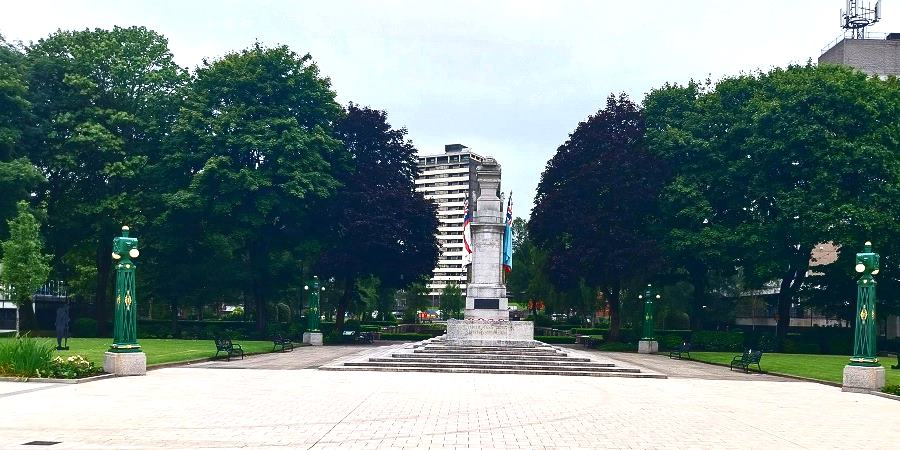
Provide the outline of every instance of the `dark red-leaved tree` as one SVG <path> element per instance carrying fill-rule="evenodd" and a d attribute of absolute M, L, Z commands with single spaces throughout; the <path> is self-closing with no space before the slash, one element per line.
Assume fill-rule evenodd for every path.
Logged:
<path fill-rule="evenodd" d="M 414 179 L 417 171 L 415 147 L 406 138 L 406 129 L 391 129 L 385 112 L 349 104 L 346 116 L 336 125 L 336 132 L 351 154 L 354 170 L 341 180 L 344 185 L 334 199 L 329 201 L 321 221 L 329 228 L 330 244 L 322 256 L 317 268 L 326 276 L 332 276 L 345 288 L 337 306 L 336 329 L 340 330 L 343 324 L 344 314 L 352 299 L 357 278 L 373 275 L 381 279 L 381 288 L 401 288 L 432 270 L 436 263 L 439 251 L 435 234 L 438 224 L 435 205 L 414 190 Z"/>
<path fill-rule="evenodd" d="M 654 274 L 660 264 L 660 256 L 651 232 L 658 195 L 663 184 L 665 172 L 658 160 L 649 154 L 644 144 L 644 123 L 641 111 L 626 95 L 608 97 L 606 107 L 580 124 L 548 163 L 539 183 L 529 227 L 531 238 L 549 255 L 548 266 L 551 281 L 559 291 L 567 291 L 577 288 L 580 280 L 602 291 L 610 306 L 610 340 L 618 340 L 620 328 L 620 291 L 628 282 Z"/>

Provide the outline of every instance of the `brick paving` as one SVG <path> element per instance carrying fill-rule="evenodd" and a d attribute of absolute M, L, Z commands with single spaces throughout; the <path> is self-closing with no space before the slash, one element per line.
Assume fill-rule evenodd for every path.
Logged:
<path fill-rule="evenodd" d="M 144 377 L 118 378 L 0 397 L 0 410 L 7 412 L 0 424 L 0 449 L 17 448 L 32 440 L 61 441 L 51 448 L 463 448 L 559 449 L 576 448 L 632 449 L 643 448 L 900 448 L 900 402 L 871 395 L 842 393 L 838 388 L 813 383 L 769 381 L 768 377 L 749 380 L 685 378 L 640 379 L 481 374 L 332 372 L 310 369 L 288 370 L 212 370 L 210 365 L 154 370 Z M 274 358 L 288 358 L 318 360 L 328 357 L 329 347 L 322 349 L 302 348 Z M 251 367 L 254 360 L 263 357 L 249 357 L 244 362 Z"/>

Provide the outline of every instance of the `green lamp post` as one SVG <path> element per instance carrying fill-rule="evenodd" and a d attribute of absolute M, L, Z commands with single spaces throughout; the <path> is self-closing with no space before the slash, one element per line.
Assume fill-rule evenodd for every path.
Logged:
<path fill-rule="evenodd" d="M 642 335 L 638 349 L 639 353 L 654 353 L 658 352 L 658 342 L 655 338 L 654 321 L 654 301 L 660 299 L 661 297 L 657 290 L 651 284 L 647 284 L 646 291 L 638 298 L 644 300 L 644 313 Z"/>
<path fill-rule="evenodd" d="M 651 341 L 655 340 L 654 317 L 654 301 L 660 298 L 660 296 L 652 286 L 652 284 L 648 284 L 646 289 L 643 295 L 639 295 L 639 298 L 644 298 L 644 312 L 643 327 L 642 340 L 646 340 Z"/>
<path fill-rule="evenodd" d="M 855 271 L 861 275 L 857 283 L 857 305 L 855 319 L 854 348 L 853 355 L 843 372 L 842 390 L 852 392 L 864 392 L 877 391 L 883 388 L 885 384 L 885 371 L 878 361 L 876 351 L 876 282 L 873 276 L 879 274 L 880 264 L 880 256 L 872 251 L 872 242 L 865 242 L 863 251 L 856 254 L 856 260 Z"/>
<path fill-rule="evenodd" d="M 320 323 L 320 306 L 319 289 L 320 289 L 318 277 L 314 276 L 310 286 L 304 286 L 304 289 L 308 291 L 311 289 L 309 293 L 308 302 L 309 302 L 307 311 L 308 327 L 307 326 L 308 331 L 319 331 Z"/>
<path fill-rule="evenodd" d="M 141 348 L 137 340 L 136 328 L 137 316 L 137 307 L 135 285 L 135 265 L 132 259 L 136 259 L 140 253 L 137 247 L 138 239 L 129 236 L 129 226 L 122 226 L 122 236 L 114 238 L 112 257 L 116 264 L 116 270 L 115 309 L 113 343 L 110 348 L 111 352 L 121 353 L 140 352 Z"/>
<path fill-rule="evenodd" d="M 849 364 L 857 366 L 880 366 L 876 353 L 876 282 L 873 276 L 878 274 L 879 270 L 880 256 L 872 251 L 871 242 L 865 242 L 863 253 L 857 253 L 855 269 L 861 276 L 857 283 L 857 304 L 855 320 L 854 352 Z"/>
<path fill-rule="evenodd" d="M 323 335 L 320 329 L 320 292 L 324 291 L 324 287 L 320 287 L 318 276 L 314 276 L 311 282 L 303 287 L 308 292 L 307 327 L 307 331 L 303 333 L 303 342 L 314 346 L 323 345 Z"/>

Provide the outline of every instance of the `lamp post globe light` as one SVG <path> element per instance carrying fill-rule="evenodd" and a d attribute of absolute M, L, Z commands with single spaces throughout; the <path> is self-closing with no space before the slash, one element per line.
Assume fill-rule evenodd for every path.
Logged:
<path fill-rule="evenodd" d="M 105 353 L 104 362 L 104 371 L 118 375 L 144 375 L 146 371 L 146 356 L 142 351 L 137 339 L 136 327 L 137 321 L 137 299 L 135 287 L 135 277 L 136 267 L 132 259 L 139 258 L 138 239 L 129 236 L 129 226 L 122 226 L 122 236 L 113 239 L 113 251 L 111 256 L 115 263 L 116 273 L 115 304 L 113 342 L 109 350 Z"/>
<path fill-rule="evenodd" d="M 308 322 L 306 331 L 303 335 L 303 343 L 318 346 L 323 345 L 323 336 L 320 330 L 320 292 L 324 292 L 324 286 L 320 287 L 318 277 L 314 275 L 311 283 L 304 286 L 304 290 L 308 292 L 308 299 L 307 318 Z"/>
<path fill-rule="evenodd" d="M 871 242 L 866 241 L 862 252 L 856 254 L 855 263 L 855 270 L 860 276 L 857 285 L 857 304 L 855 320 L 854 345 L 853 355 L 843 372 L 843 390 L 853 392 L 877 391 L 884 387 L 885 381 L 884 369 L 878 361 L 876 351 L 876 282 L 873 276 L 878 274 L 880 269 L 880 255 L 873 252 Z"/>
<path fill-rule="evenodd" d="M 658 353 L 658 342 L 655 338 L 654 320 L 654 301 L 659 300 L 661 296 L 656 288 L 654 288 L 652 284 L 648 284 L 643 294 L 639 295 L 639 299 L 644 299 L 644 311 L 642 335 L 638 349 L 638 353 Z"/>

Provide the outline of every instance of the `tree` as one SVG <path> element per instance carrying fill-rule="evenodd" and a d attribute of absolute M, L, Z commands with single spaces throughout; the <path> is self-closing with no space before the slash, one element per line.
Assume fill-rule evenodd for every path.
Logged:
<path fill-rule="evenodd" d="M 174 63 L 165 37 L 143 27 L 115 28 L 109 30 L 59 31 L 27 48 L 26 68 L 29 99 L 36 119 L 35 130 L 26 136 L 29 157 L 47 179 L 44 189 L 39 190 L 37 200 L 47 204 L 47 239 L 61 277 L 73 277 L 77 267 L 95 266 L 95 280 L 93 289 L 98 321 L 103 328 L 112 309 L 110 299 L 112 279 L 111 241 L 123 224 L 138 227 L 147 223 L 148 205 L 159 194 L 149 178 L 147 165 L 162 158 L 163 141 L 169 133 L 178 103 L 175 93 L 187 79 L 186 72 Z"/>
<path fill-rule="evenodd" d="M 404 320 L 408 322 L 418 322 L 418 317 L 417 312 L 422 311 L 426 311 L 431 304 L 426 285 L 428 278 L 424 276 L 413 283 L 410 283 L 405 293 L 406 303 L 406 308 L 404 314 Z"/>
<path fill-rule="evenodd" d="M 812 249 L 819 243 L 828 242 L 857 249 L 864 240 L 895 240 L 899 233 L 894 219 L 900 212 L 900 161 L 897 157 L 897 144 L 900 140 L 900 91 L 896 80 L 881 80 L 844 67 L 810 64 L 721 80 L 713 90 L 696 97 L 687 109 L 688 120 L 656 121 L 666 128 L 667 144 L 657 152 L 675 167 L 674 183 L 689 179 L 691 201 L 675 210 L 696 210 L 693 221 L 705 216 L 709 223 L 723 227 L 719 235 L 731 237 L 720 244 L 743 269 L 744 280 L 753 287 L 779 279 L 777 336 L 781 342 L 787 333 L 792 305 L 796 303 L 808 272 Z M 697 231 L 685 234 L 685 242 L 698 237 Z"/>
<path fill-rule="evenodd" d="M 40 234 L 40 225 L 36 219 L 29 210 L 28 204 L 24 201 L 20 201 L 17 205 L 17 216 L 8 222 L 10 233 L 9 239 L 2 243 L 3 255 L 3 263 L 0 269 L 0 282 L 9 287 L 12 299 L 17 306 L 16 319 L 16 336 L 20 331 L 20 310 L 26 309 L 26 317 L 31 317 L 32 313 L 30 308 L 32 296 L 46 281 L 50 271 L 49 261 L 52 257 L 43 254 L 43 245 Z M 30 327 L 32 321 L 26 319 L 25 323 Z"/>
<path fill-rule="evenodd" d="M 174 179 L 187 179 L 187 183 L 167 198 L 169 213 L 181 219 L 198 218 L 189 232 L 223 248 L 223 263 L 236 266 L 234 285 L 252 299 L 258 332 L 265 331 L 267 302 L 274 300 L 292 284 L 300 284 L 297 260 L 311 260 L 318 235 L 308 233 L 319 218 L 315 213 L 315 206 L 333 194 L 340 184 L 337 174 L 345 170 L 346 153 L 330 131 L 341 113 L 328 79 L 323 77 L 309 55 L 297 55 L 285 46 L 266 48 L 257 43 L 248 49 L 231 53 L 213 62 L 206 62 L 198 69 L 174 128 L 177 152 L 169 157 Z"/>
<path fill-rule="evenodd" d="M 448 319 L 452 318 L 457 319 L 463 318 L 461 313 L 465 305 L 465 298 L 459 285 L 452 283 L 445 286 L 440 295 L 440 307 L 443 319 Z"/>
<path fill-rule="evenodd" d="M 436 264 L 439 251 L 435 234 L 437 228 L 436 207 L 415 190 L 414 179 L 417 172 L 416 148 L 406 138 L 406 129 L 391 129 L 385 112 L 350 104 L 345 115 L 336 125 L 336 133 L 351 155 L 353 170 L 344 174 L 340 179 L 343 185 L 335 197 L 325 205 L 321 224 L 329 225 L 323 233 L 331 238 L 319 262 L 319 269 L 329 277 L 335 277 L 346 289 L 337 306 L 336 330 L 341 330 L 345 312 L 351 302 L 356 279 L 372 275 L 378 277 L 383 288 L 404 288 L 406 283 L 430 272 Z"/>
<path fill-rule="evenodd" d="M 658 194 L 665 180 L 665 172 L 660 162 L 647 151 L 644 142 L 644 122 L 640 109 L 623 94 L 619 97 L 609 96 L 606 106 L 578 126 L 548 163 L 539 183 L 528 234 L 548 256 L 547 269 L 556 291 L 579 293 L 582 279 L 589 287 L 601 289 L 609 304 L 611 320 L 610 339 L 618 340 L 620 326 L 619 306 L 621 289 L 628 280 L 653 274 L 661 264 L 657 244 L 650 232 Z"/>
<path fill-rule="evenodd" d="M 23 145 L 23 136 L 27 133 L 33 118 L 31 111 L 31 104 L 27 99 L 27 88 L 23 79 L 24 65 L 24 56 L 19 49 L 6 43 L 0 34 L 0 192 L 5 193 L 0 198 L 0 240 L 5 240 L 8 235 L 6 227 L 7 218 L 13 217 L 16 213 L 18 201 L 25 199 L 38 187 L 43 178 L 40 173 L 28 160 Z"/>

